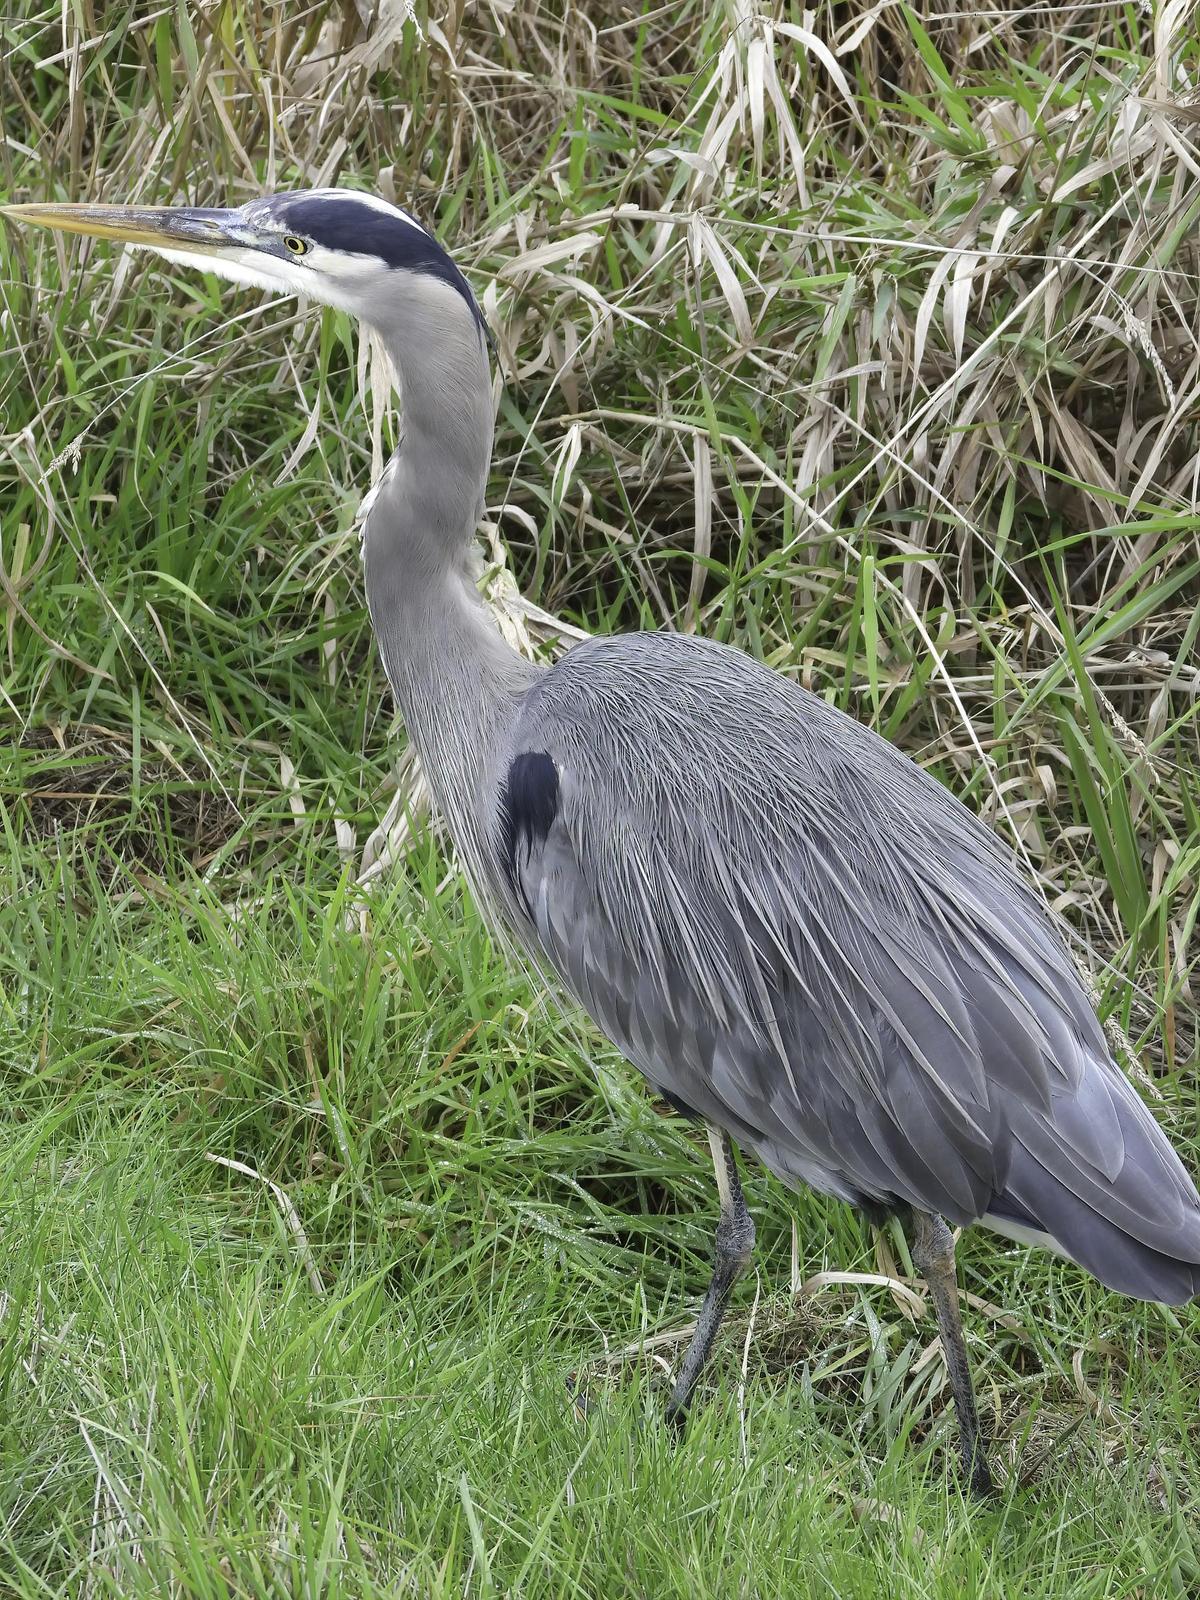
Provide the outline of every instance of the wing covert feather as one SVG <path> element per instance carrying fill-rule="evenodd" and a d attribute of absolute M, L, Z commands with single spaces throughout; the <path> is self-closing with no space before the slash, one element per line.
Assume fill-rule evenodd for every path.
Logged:
<path fill-rule="evenodd" d="M 782 1176 L 852 1200 L 912 1204 L 964 1223 L 982 1217 L 1011 1184 L 1044 1173 L 1156 1250 L 1200 1249 L 1200 1219 L 1181 1199 L 1173 1222 L 1157 1223 L 1118 1183 L 1131 1146 L 1181 1193 L 1192 1188 L 1170 1146 L 1118 1070 L 1053 923 L 997 838 L 935 780 L 865 728 L 735 650 L 679 635 L 633 635 L 579 645 L 530 692 L 515 730 L 514 752 L 548 752 L 558 776 L 557 808 L 543 839 L 520 864 L 520 892 L 533 913 L 522 936 L 657 1090 L 732 1133 Z"/>

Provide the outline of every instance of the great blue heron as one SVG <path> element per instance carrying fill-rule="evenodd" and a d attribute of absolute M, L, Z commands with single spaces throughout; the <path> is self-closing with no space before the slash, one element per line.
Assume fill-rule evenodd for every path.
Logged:
<path fill-rule="evenodd" d="M 871 1213 L 912 1219 L 915 1257 L 931 1293 L 958 1417 L 963 1465 L 976 1492 L 991 1488 L 959 1316 L 951 1223 L 978 1223 L 1069 1256 L 1113 1289 L 1148 1300 L 1182 1304 L 1200 1289 L 1200 1197 L 1169 1142 L 1116 1064 L 1054 923 L 997 838 L 938 782 L 874 733 L 735 648 L 666 632 L 592 638 L 549 669 L 529 663 L 504 641 L 476 593 L 468 558 L 487 482 L 493 425 L 487 337 L 476 299 L 449 254 L 404 210 L 367 194 L 325 190 L 272 196 L 230 210 L 38 204 L 6 208 L 15 220 L 125 241 L 232 280 L 341 307 L 378 331 L 400 375 L 404 437 L 379 487 L 363 533 L 367 599 L 388 678 L 480 905 L 581 1006 L 663 1097 L 708 1128 L 720 1198 L 714 1274 L 668 1405 L 682 1418 L 755 1234 L 739 1183 L 734 1140 L 791 1185 L 802 1181 Z"/>

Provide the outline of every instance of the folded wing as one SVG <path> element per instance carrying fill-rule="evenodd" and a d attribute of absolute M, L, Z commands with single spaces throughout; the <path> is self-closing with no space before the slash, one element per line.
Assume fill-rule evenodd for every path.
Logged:
<path fill-rule="evenodd" d="M 531 692 L 520 719 L 497 824 L 497 846 L 518 932 L 662 1095 L 728 1131 L 782 1176 L 868 1206 L 911 1206 L 1043 1237 L 1117 1288 L 1152 1299 L 1185 1300 L 1200 1286 L 1200 1199 L 1173 1149 L 1116 1065 L 1053 923 L 994 836 L 932 778 L 862 726 L 737 652 L 679 636 L 641 634 L 579 646 Z"/>

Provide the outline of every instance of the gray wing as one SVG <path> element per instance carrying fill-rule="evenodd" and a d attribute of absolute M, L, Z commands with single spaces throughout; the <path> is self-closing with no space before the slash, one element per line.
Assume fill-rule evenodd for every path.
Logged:
<path fill-rule="evenodd" d="M 496 823 L 496 849 L 518 933 L 664 1097 L 727 1130 L 781 1175 L 864 1205 L 912 1205 L 964 1223 L 981 1218 L 1042 1234 L 1114 1286 L 1159 1298 L 1186 1299 L 1200 1283 L 1200 1201 L 1172 1148 L 1116 1065 L 1052 923 L 996 838 L 937 782 L 869 731 L 735 650 L 672 635 L 637 635 L 580 645 L 532 690 L 520 714 Z"/>

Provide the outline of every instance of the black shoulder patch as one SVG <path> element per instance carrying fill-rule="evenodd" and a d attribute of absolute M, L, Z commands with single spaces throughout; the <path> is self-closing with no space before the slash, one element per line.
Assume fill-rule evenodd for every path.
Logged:
<path fill-rule="evenodd" d="M 520 895 L 531 918 L 533 911 L 518 878 L 518 855 L 523 846 L 527 863 L 535 845 L 545 841 L 558 810 L 559 790 L 558 774 L 551 757 L 545 752 L 528 751 L 520 753 L 513 759 L 501 789 L 500 802 L 501 839 L 501 860 L 505 875 L 514 892 Z"/>

